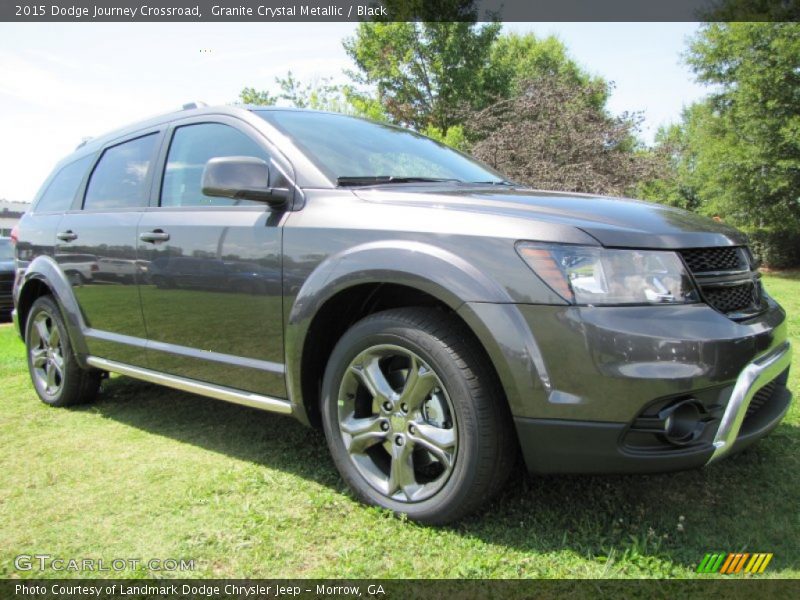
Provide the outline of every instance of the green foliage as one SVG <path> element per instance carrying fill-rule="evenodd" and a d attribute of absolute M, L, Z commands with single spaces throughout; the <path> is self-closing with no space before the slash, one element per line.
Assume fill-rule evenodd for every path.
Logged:
<path fill-rule="evenodd" d="M 584 90 L 596 108 L 604 108 L 608 95 L 608 86 L 601 78 L 591 76 L 569 56 L 566 46 L 555 36 L 540 39 L 531 33 L 522 35 L 513 33 L 501 36 L 499 23 L 480 25 L 466 21 L 455 23 L 428 22 L 418 23 L 362 23 L 353 38 L 344 41 L 345 48 L 358 69 L 349 74 L 356 84 L 374 90 L 388 117 L 393 122 L 431 133 L 432 137 L 444 138 L 451 127 L 464 124 L 465 117 L 472 111 L 482 109 L 502 98 L 508 98 L 520 92 L 520 83 L 534 79 L 551 79 Z M 455 147 L 466 148 L 466 141 L 454 140 Z"/>
<path fill-rule="evenodd" d="M 492 88 L 490 53 L 501 27 L 499 23 L 478 25 L 473 22 L 393 22 L 389 23 L 361 23 L 355 36 L 344 41 L 344 48 L 358 69 L 350 74 L 355 83 L 375 90 L 377 97 L 391 121 L 422 131 L 431 125 L 446 134 L 449 128 L 460 123 L 459 110 L 465 106 L 473 108 L 483 106 L 499 91 Z"/>
<path fill-rule="evenodd" d="M 794 228 L 777 227 L 771 228 L 745 229 L 750 241 L 750 247 L 753 252 L 762 262 L 764 266 L 775 269 L 789 268 L 800 264 L 800 229 Z"/>
<path fill-rule="evenodd" d="M 738 21 L 759 22 L 796 21 L 800 20 L 800 6 L 796 1 L 788 0 L 717 0 L 710 3 L 707 9 L 701 13 L 702 20 L 710 22 L 725 22 Z"/>
<path fill-rule="evenodd" d="M 583 89 L 588 93 L 593 105 L 599 108 L 604 107 L 608 97 L 608 86 L 602 78 L 592 76 L 578 65 L 570 56 L 564 43 L 554 35 L 541 39 L 532 33 L 523 34 L 511 33 L 498 38 L 492 47 L 491 58 L 493 86 L 505 98 L 519 93 L 521 84 L 527 81 L 539 79 L 553 79 L 564 84 Z"/>
<path fill-rule="evenodd" d="M 273 95 L 267 90 L 257 90 L 252 87 L 246 87 L 240 92 L 239 99 L 242 104 L 252 105 L 269 106 L 275 105 L 279 97 Z"/>
<path fill-rule="evenodd" d="M 244 88 L 240 94 L 240 101 L 245 104 L 272 106 L 282 102 L 292 107 L 335 112 L 363 117 L 378 121 L 386 121 L 387 118 L 380 103 L 367 95 L 356 92 L 351 86 L 335 84 L 330 77 L 318 78 L 305 84 L 294 76 L 290 70 L 285 77 L 276 77 L 275 82 L 278 89 L 277 95 L 273 95 L 269 90 L 257 90 L 251 87 Z"/>
<path fill-rule="evenodd" d="M 696 171 L 697 158 L 694 145 L 691 141 L 698 137 L 697 126 L 703 120 L 699 115 L 707 109 L 704 104 L 698 103 L 683 110 L 683 123 L 660 127 L 655 137 L 655 145 L 651 152 L 651 156 L 661 167 L 657 172 L 659 177 L 644 180 L 636 187 L 635 196 L 648 199 L 673 206 L 701 213 L 711 211 L 710 216 L 715 216 L 713 208 L 706 207 L 701 200 L 698 189 L 702 175 Z"/>
<path fill-rule="evenodd" d="M 334 110 L 341 109 L 344 103 L 340 86 L 335 85 L 331 82 L 331 78 L 321 78 L 308 83 L 302 83 L 295 78 L 291 71 L 288 71 L 286 77 L 275 79 L 281 91 L 279 99 L 288 101 L 293 107 L 320 110 Z"/>
<path fill-rule="evenodd" d="M 701 127 L 702 136 L 698 141 L 698 159 L 707 163 L 705 193 L 708 202 L 721 212 L 731 213 L 738 222 L 759 225 L 793 222 L 800 226 L 800 25 L 796 23 L 711 23 L 691 43 L 688 61 L 701 81 L 720 87 L 708 101 L 710 108 Z"/>
<path fill-rule="evenodd" d="M 671 178 L 652 184 L 646 194 L 664 193 L 667 202 L 698 209 L 707 215 L 718 215 L 736 225 L 760 228 L 800 228 L 800 26 L 796 23 L 711 23 L 705 25 L 691 43 L 687 59 L 701 82 L 714 86 L 711 96 L 685 110 L 682 124 L 664 132 L 658 143 L 659 150 L 669 158 L 674 168 Z"/>
<path fill-rule="evenodd" d="M 463 125 L 456 125 L 449 128 L 445 134 L 442 130 L 433 126 L 429 126 L 421 133 L 429 137 L 445 144 L 457 150 L 464 152 L 468 151 L 470 145 L 467 139 Z"/>

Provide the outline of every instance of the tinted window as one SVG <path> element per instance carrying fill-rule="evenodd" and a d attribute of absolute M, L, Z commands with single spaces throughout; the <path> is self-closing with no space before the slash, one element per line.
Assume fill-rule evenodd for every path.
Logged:
<path fill-rule="evenodd" d="M 461 154 L 437 142 L 408 130 L 373 122 L 363 119 L 328 113 L 272 110 L 254 112 L 287 134 L 321 170 L 334 180 L 340 177 L 418 177 L 452 179 L 468 182 L 502 182 L 499 174 Z"/>
<path fill-rule="evenodd" d="M 84 209 L 102 209 L 144 206 L 147 202 L 146 180 L 157 136 L 152 134 L 106 149 L 92 174 L 87 189 L 84 202 Z"/>
<path fill-rule="evenodd" d="M 214 157 L 241 156 L 257 157 L 269 162 L 269 156 L 260 146 L 247 136 L 233 127 L 216 123 L 207 123 L 180 127 L 176 129 L 170 147 L 162 185 L 161 206 L 207 206 L 264 205 L 258 202 L 206 196 L 202 192 L 202 174 L 207 161 Z"/>
<path fill-rule="evenodd" d="M 55 176 L 36 204 L 35 212 L 54 211 L 61 211 L 68 210 L 71 206 L 76 193 L 83 178 L 92 161 L 93 156 L 87 156 L 63 167 Z"/>

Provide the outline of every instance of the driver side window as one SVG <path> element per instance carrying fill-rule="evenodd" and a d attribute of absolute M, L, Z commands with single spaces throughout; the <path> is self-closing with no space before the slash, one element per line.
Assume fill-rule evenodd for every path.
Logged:
<path fill-rule="evenodd" d="M 208 160 L 216 157 L 247 156 L 260 158 L 269 163 L 269 156 L 262 148 L 246 135 L 233 127 L 218 123 L 203 123 L 194 125 L 187 125 L 176 128 L 169 149 L 161 190 L 160 206 L 165 207 L 188 206 L 245 206 L 249 205 L 264 206 L 261 202 L 207 196 L 202 193 L 202 172 Z"/>

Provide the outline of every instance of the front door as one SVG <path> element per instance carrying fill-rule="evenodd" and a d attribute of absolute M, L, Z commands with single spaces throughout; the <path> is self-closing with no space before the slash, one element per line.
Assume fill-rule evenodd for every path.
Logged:
<path fill-rule="evenodd" d="M 213 157 L 232 156 L 255 156 L 269 162 L 268 152 L 246 130 L 233 123 L 197 122 L 174 127 L 161 179 L 158 205 L 147 210 L 138 225 L 139 254 L 147 274 L 140 287 L 143 311 L 148 337 L 148 358 L 152 368 L 179 376 L 277 397 L 286 397 L 283 362 L 281 269 L 282 212 L 275 212 L 265 203 L 209 197 L 201 192 L 201 177 L 206 162 Z"/>

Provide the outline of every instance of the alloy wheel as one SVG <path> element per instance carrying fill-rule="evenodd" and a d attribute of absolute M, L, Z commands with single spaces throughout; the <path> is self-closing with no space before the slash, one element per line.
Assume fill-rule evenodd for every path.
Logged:
<path fill-rule="evenodd" d="M 51 397 L 58 395 L 64 383 L 64 364 L 63 341 L 58 327 L 49 313 L 43 311 L 36 314 L 31 328 L 29 350 L 33 374 L 38 386 L 47 395 Z"/>
<path fill-rule="evenodd" d="M 432 496 L 444 486 L 453 470 L 458 446 L 457 422 L 451 401 L 441 379 L 425 360 L 407 348 L 384 344 L 370 347 L 358 354 L 347 367 L 338 393 L 338 419 L 341 436 L 351 461 L 369 484 L 387 497 L 399 502 L 419 502 Z"/>

